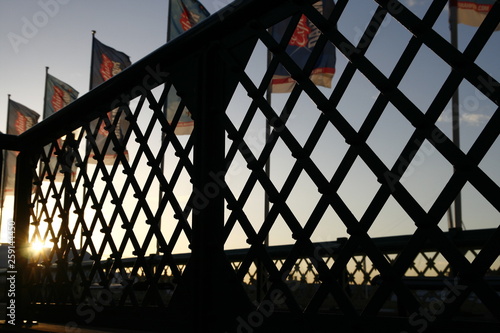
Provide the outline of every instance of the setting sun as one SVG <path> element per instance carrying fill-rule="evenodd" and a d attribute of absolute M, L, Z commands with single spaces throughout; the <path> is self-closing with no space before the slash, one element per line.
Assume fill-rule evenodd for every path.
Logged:
<path fill-rule="evenodd" d="M 39 252 L 43 250 L 44 248 L 48 248 L 49 247 L 45 242 L 39 241 L 35 241 L 31 243 L 31 249 L 35 252 Z"/>

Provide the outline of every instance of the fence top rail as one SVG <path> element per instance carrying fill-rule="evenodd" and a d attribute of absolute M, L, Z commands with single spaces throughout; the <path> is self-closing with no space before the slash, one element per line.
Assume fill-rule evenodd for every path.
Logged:
<path fill-rule="evenodd" d="M 142 85 L 146 75 L 156 74 L 154 85 L 148 81 L 148 90 L 152 89 L 165 82 L 169 72 L 175 68 L 177 63 L 189 55 L 195 54 L 213 43 L 237 44 L 254 36 L 258 32 L 254 25 L 255 19 L 259 18 L 261 23 L 270 25 L 290 15 L 297 6 L 297 1 L 285 0 L 276 0 L 271 2 L 264 0 L 237 0 L 213 14 L 205 20 L 133 64 L 122 72 L 103 83 L 64 108 L 48 117 L 17 137 L 12 138 L 0 136 L 0 145 L 3 149 L 18 150 L 32 149 L 35 141 L 39 146 L 43 146 L 90 121 L 95 119 L 123 103 L 120 99 L 123 93 L 129 93 L 130 100 L 139 96 L 138 89 Z M 312 0 L 304 0 L 299 2 L 312 3 Z"/>

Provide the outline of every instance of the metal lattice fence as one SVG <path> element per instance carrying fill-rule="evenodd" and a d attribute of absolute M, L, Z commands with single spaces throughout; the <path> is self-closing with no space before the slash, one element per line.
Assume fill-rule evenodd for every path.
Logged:
<path fill-rule="evenodd" d="M 134 313 L 150 319 L 152 329 L 168 326 L 197 331 L 293 329 L 297 331 L 324 331 L 326 327 L 372 331 L 388 326 L 387 331 L 413 331 L 477 326 L 498 327 L 500 308 L 498 289 L 499 227 L 482 231 L 443 230 L 441 222 L 464 186 L 470 186 L 499 213 L 500 188 L 479 166 L 499 135 L 499 82 L 474 62 L 500 21 L 500 4 L 496 4 L 462 53 L 432 28 L 448 1 L 433 1 L 422 18 L 397 1 L 374 1 L 373 12 L 357 45 L 338 27 L 349 7 L 349 1 L 337 1 L 331 17 L 325 19 L 309 1 L 251 1 L 232 4 L 19 137 L 19 156 L 16 198 L 17 243 L 24 252 L 21 298 L 26 319 L 55 320 L 54 308 L 71 316 L 71 323 L 83 324 L 87 318 L 78 312 L 92 300 L 101 300 L 95 323 L 145 326 Z M 469 82 L 494 105 L 496 110 L 466 154 L 436 124 L 463 80 Z M 412 161 L 426 147 L 432 147 L 451 173 L 427 207 L 402 183 Z M 421 49 L 425 48 L 451 69 L 424 109 L 400 87 Z M 380 69 L 369 53 L 371 45 L 386 19 L 408 31 L 409 39 L 390 71 Z M 283 51 L 303 14 L 319 29 L 317 45 L 302 69 Z M 308 77 L 325 44 L 330 42 L 347 61 L 345 67 L 337 69 L 335 85 L 330 91 L 318 88 Z M 389 162 L 369 141 L 386 114 L 402 119 L 411 130 L 402 137 L 387 133 L 391 140 L 401 141 L 401 148 Z M 407 219 L 411 236 L 382 239 L 373 236 L 373 230 L 382 223 L 377 217 L 391 204 Z M 372 191 L 361 214 L 355 213 L 343 194 L 355 169 L 362 167 L 367 172 Z M 363 110 L 364 119 L 356 124 L 344 113 L 346 92 L 357 88 L 359 74 L 375 93 L 372 103 Z M 297 83 L 292 92 L 271 102 L 265 95 L 278 64 L 282 64 Z M 173 133 L 185 106 L 192 113 L 196 128 L 191 136 L 178 136 Z M 180 98 L 173 121 L 167 122 L 163 109 L 170 89 L 175 89 Z M 115 134 L 119 116 L 112 123 L 105 113 L 113 108 L 129 123 L 121 140 Z M 281 40 L 276 40 L 267 29 L 291 16 L 290 25 Z M 273 56 L 265 69 L 255 69 L 255 58 L 269 50 Z M 31 254 L 27 245 L 37 242 L 52 244 L 49 249 Z M 103 155 L 111 143 L 116 157 L 108 164 Z M 102 148 L 96 143 L 98 132 L 105 130 L 108 139 Z M 268 246 L 268 241 L 281 236 L 287 246 Z M 364 197 L 365 188 L 351 187 L 354 196 Z M 262 133 L 265 122 L 270 124 L 269 137 Z M 259 209 L 267 196 L 270 210 Z M 268 162 L 281 168 L 265 172 Z M 336 156 L 335 162 L 322 160 L 324 156 Z M 306 117 L 310 124 L 297 127 Z M 464 312 L 472 318 L 464 323 Z"/>

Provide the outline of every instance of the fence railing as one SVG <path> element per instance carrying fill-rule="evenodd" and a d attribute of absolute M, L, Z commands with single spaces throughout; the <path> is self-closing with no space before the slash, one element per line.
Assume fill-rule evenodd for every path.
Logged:
<path fill-rule="evenodd" d="M 463 53 L 459 51 L 432 29 L 448 1 L 433 1 L 422 19 L 398 1 L 379 1 L 357 46 L 337 27 L 350 1 L 337 1 L 331 17 L 325 19 L 309 1 L 251 1 L 236 1 L 18 137 L 3 144 L 5 149 L 19 150 L 15 202 L 17 274 L 17 318 L 65 322 L 72 328 L 88 323 L 156 330 L 168 327 L 175 331 L 323 331 L 334 326 L 341 331 L 388 331 L 461 330 L 473 327 L 498 328 L 500 305 L 497 283 L 500 229 L 444 232 L 439 224 L 466 183 L 498 213 L 500 209 L 500 188 L 481 168 L 480 163 L 499 136 L 499 83 L 474 61 L 500 21 L 500 5 L 497 1 Z M 497 108 L 467 153 L 462 152 L 436 123 L 463 80 L 467 80 Z M 426 141 L 453 171 L 427 210 L 403 184 L 405 172 Z M 426 47 L 451 69 L 427 110 L 416 106 L 399 86 L 421 47 Z M 366 55 L 386 16 L 411 33 L 411 39 L 387 77 Z M 395 112 L 409 125 L 411 134 L 400 139 L 396 132 L 387 134 L 405 143 L 388 167 L 367 142 L 382 116 Z M 360 73 L 376 93 L 375 102 L 364 111 L 367 116 L 358 130 L 338 108 L 347 89 L 361 89 L 353 78 Z M 336 70 L 338 79 L 328 96 L 309 79 L 311 69 L 325 44 L 332 43 L 348 64 Z M 303 69 L 283 50 L 304 14 L 319 30 L 317 45 Z M 375 191 L 359 216 L 339 193 L 360 160 L 367 169 Z M 412 235 L 381 239 L 370 236 L 380 214 L 391 204 L 405 213 Z M 265 97 L 277 65 L 282 64 L 298 84 L 279 106 Z M 192 114 L 196 128 L 190 136 L 177 136 L 174 131 L 185 108 Z M 180 98 L 173 120 L 167 121 L 163 108 L 172 88 Z M 282 40 L 276 40 L 267 29 L 288 17 L 292 18 Z M 255 67 L 255 54 L 270 52 L 273 59 L 265 66 Z M 267 246 L 269 236 L 287 238 L 289 246 Z M 123 139 L 114 132 L 122 115 L 128 124 Z M 48 250 L 32 253 L 29 245 L 38 242 L 50 245 Z M 323 233 L 346 235 L 343 239 L 320 242 Z M 271 160 L 283 169 L 270 175 L 264 166 Z M 295 127 L 294 119 L 312 118 L 312 125 Z M 271 205 L 268 212 L 257 209 L 267 196 Z M 108 136 L 103 147 L 96 143 L 96 137 L 104 132 Z M 340 161 L 324 164 L 322 157 L 336 155 Z M 112 163 L 104 158 L 111 144 L 114 148 Z M 270 136 L 261 136 L 265 122 L 270 123 Z M 118 115 L 112 123 L 105 113 L 115 109 Z M 351 189 L 361 197 L 363 184 Z M 246 249 L 229 251 L 246 241 Z M 304 107 L 304 97 L 311 103 Z"/>

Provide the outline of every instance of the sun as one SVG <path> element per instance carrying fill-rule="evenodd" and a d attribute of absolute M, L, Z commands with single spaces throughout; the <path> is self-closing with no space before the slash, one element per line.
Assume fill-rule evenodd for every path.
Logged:
<path fill-rule="evenodd" d="M 32 251 L 38 253 L 42 251 L 44 249 L 49 247 L 45 242 L 39 241 L 38 240 L 31 243 L 31 247 Z"/>

